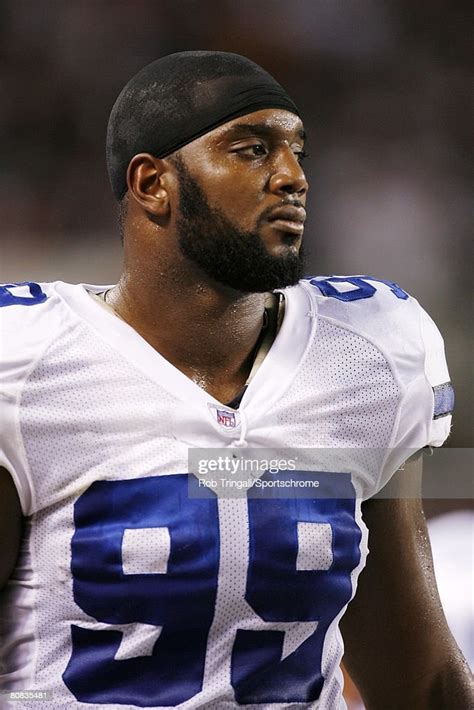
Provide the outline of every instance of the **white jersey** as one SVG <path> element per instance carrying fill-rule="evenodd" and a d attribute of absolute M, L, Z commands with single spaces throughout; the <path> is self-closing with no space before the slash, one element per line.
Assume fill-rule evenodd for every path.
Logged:
<path fill-rule="evenodd" d="M 285 290 L 286 314 L 274 344 L 247 389 L 237 411 L 224 406 L 168 362 L 132 329 L 89 295 L 105 288 L 61 283 L 8 285 L 0 289 L 1 341 L 0 391 L 2 404 L 0 461 L 12 474 L 27 521 L 19 561 L 5 591 L 0 611 L 1 689 L 16 693 L 14 707 L 38 708 L 27 694 L 48 692 L 47 708 L 195 708 L 275 710 L 291 708 L 344 709 L 340 663 L 343 647 L 337 624 L 352 596 L 367 553 L 367 535 L 359 505 L 381 489 L 411 450 L 441 445 L 449 432 L 452 394 L 439 331 L 417 302 L 394 284 L 366 277 L 317 277 Z M 307 466 L 263 475 L 269 479 L 317 483 L 320 492 L 300 497 L 264 495 L 258 488 L 235 500 L 207 490 L 201 496 L 190 496 L 189 449 L 239 450 L 260 449 L 334 452 L 314 473 Z"/>

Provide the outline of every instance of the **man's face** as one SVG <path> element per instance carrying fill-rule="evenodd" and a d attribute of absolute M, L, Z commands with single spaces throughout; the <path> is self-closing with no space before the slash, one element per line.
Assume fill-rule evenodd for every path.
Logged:
<path fill-rule="evenodd" d="M 304 138 L 301 120 L 286 110 L 270 109 L 256 112 L 229 122 L 184 147 L 174 158 L 180 190 L 177 226 L 179 244 L 183 254 L 201 268 L 206 275 L 227 286 L 245 292 L 262 292 L 295 284 L 303 275 L 303 260 L 301 246 L 305 215 L 304 206 L 308 187 L 301 166 Z"/>

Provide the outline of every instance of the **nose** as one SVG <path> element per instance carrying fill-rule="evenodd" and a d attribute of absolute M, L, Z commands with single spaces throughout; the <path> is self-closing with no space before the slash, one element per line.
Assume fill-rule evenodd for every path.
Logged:
<path fill-rule="evenodd" d="M 306 195 L 309 188 L 303 169 L 294 152 L 288 147 L 280 157 L 270 178 L 269 183 L 269 190 L 275 194 L 282 195 L 296 195 L 301 198 Z"/>

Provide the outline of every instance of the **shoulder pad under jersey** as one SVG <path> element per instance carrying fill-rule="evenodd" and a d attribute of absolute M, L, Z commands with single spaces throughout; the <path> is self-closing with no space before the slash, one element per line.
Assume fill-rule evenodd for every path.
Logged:
<path fill-rule="evenodd" d="M 331 320 L 369 340 L 382 351 L 402 386 L 407 389 L 422 378 L 426 381 L 430 391 L 431 419 L 429 424 L 426 444 L 440 446 L 449 434 L 454 397 L 446 362 L 443 339 L 436 325 L 419 303 L 396 283 L 364 275 L 351 276 L 320 276 L 307 278 L 301 283 L 309 291 L 318 317 Z"/>

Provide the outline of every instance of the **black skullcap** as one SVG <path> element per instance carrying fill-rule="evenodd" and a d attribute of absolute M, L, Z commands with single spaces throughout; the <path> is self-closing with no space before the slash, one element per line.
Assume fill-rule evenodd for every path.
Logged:
<path fill-rule="evenodd" d="M 281 85 L 261 67 L 245 57 L 232 53 L 208 51 L 188 51 L 169 55 L 159 59 L 146 66 L 127 83 L 114 104 L 108 124 L 106 146 L 107 166 L 114 196 L 120 201 L 127 189 L 126 172 L 130 161 L 137 153 L 146 152 L 162 159 L 197 138 L 232 119 L 265 108 L 282 108 L 299 115 L 297 108 Z"/>

